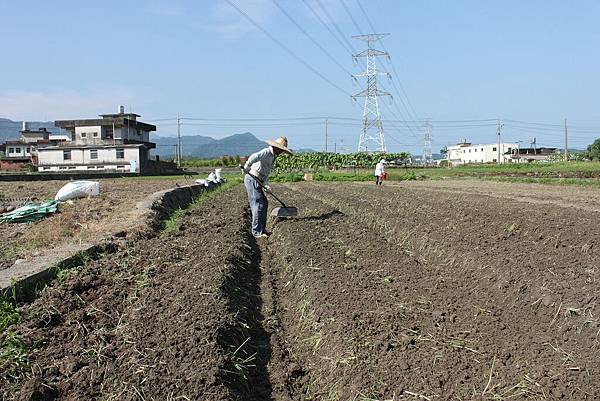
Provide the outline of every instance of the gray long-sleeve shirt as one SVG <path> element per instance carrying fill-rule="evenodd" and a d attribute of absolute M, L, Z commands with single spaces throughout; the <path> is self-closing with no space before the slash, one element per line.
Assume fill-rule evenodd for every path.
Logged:
<path fill-rule="evenodd" d="M 250 173 L 261 180 L 265 185 L 268 183 L 268 178 L 272 168 L 275 159 L 275 155 L 271 146 L 270 146 L 251 155 L 246 162 L 244 168 L 246 169 L 250 168 Z"/>

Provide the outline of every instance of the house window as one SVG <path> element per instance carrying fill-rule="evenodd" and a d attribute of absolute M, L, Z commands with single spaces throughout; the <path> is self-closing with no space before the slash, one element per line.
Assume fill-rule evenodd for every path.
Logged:
<path fill-rule="evenodd" d="M 123 165 L 120 165 L 116 167 L 119 169 L 124 169 L 127 167 Z"/>
<path fill-rule="evenodd" d="M 96 149 L 91 149 L 90 152 L 90 159 L 94 160 L 97 159 L 98 159 L 98 150 Z"/>
<path fill-rule="evenodd" d="M 471 153 L 471 149 L 469 149 L 469 153 Z"/>
<path fill-rule="evenodd" d="M 497 149 L 498 148 L 494 147 L 493 146 L 492 151 L 497 151 Z M 495 161 L 495 160 L 494 159 L 494 161 Z"/>
<path fill-rule="evenodd" d="M 68 169 L 71 170 L 77 168 L 74 166 L 68 166 Z"/>
<path fill-rule="evenodd" d="M 87 138 L 87 133 L 86 132 L 82 132 L 81 134 L 81 138 Z"/>
<path fill-rule="evenodd" d="M 22 149 L 19 147 L 17 148 L 15 148 L 15 153 L 16 153 L 20 154 Z"/>
<path fill-rule="evenodd" d="M 70 149 L 67 149 L 63 150 L 63 160 L 71 160 L 71 151 Z"/>
<path fill-rule="evenodd" d="M 111 128 L 106 128 L 105 133 L 105 135 L 106 139 L 113 139 L 114 133 L 113 128 L 112 130 L 112 126 Z"/>
<path fill-rule="evenodd" d="M 26 153 L 30 153 L 31 149 L 32 148 L 28 147 L 26 149 Z"/>
<path fill-rule="evenodd" d="M 15 153 L 15 152 L 14 148 L 9 148 L 8 151 L 10 153 Z"/>
<path fill-rule="evenodd" d="M 124 149 L 122 148 L 117 148 L 116 151 L 116 158 L 119 159 L 124 159 Z"/>
<path fill-rule="evenodd" d="M 484 150 L 484 148 L 481 148 L 482 153 Z"/>
<path fill-rule="evenodd" d="M 92 134 L 94 138 L 97 138 L 98 136 L 98 132 L 93 132 L 93 134 Z"/>
<path fill-rule="evenodd" d="M 476 149 L 475 147 L 474 152 L 477 152 L 477 148 Z"/>

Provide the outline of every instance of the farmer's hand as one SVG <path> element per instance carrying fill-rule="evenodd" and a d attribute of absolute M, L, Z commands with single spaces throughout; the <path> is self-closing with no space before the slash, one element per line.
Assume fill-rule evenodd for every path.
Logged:
<path fill-rule="evenodd" d="M 239 167 L 244 173 L 248 174 L 250 170 L 249 168 L 245 168 L 244 165 L 240 164 Z"/>
<path fill-rule="evenodd" d="M 266 193 L 270 194 L 271 192 L 271 187 L 268 185 L 264 185 L 264 189 Z"/>

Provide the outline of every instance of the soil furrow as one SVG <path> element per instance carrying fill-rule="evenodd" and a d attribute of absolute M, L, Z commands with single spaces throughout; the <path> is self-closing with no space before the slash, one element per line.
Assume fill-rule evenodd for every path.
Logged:
<path fill-rule="evenodd" d="M 491 364 L 494 364 L 493 380 L 485 395 L 490 398 L 503 395 L 549 397 L 553 399 L 593 399 L 595 392 L 592 378 L 598 370 L 598 351 L 595 340 L 598 326 L 594 308 L 596 302 L 593 277 L 596 258 L 589 254 L 573 255 L 575 259 L 562 266 L 554 241 L 538 241 L 533 249 L 542 252 L 540 266 L 528 257 L 525 266 L 519 257 L 523 251 L 518 244 L 523 238 L 523 229 L 510 228 L 513 223 L 526 225 L 536 221 L 536 216 L 527 216 L 531 211 L 520 211 L 512 204 L 490 205 L 487 199 L 477 198 L 483 205 L 464 199 L 432 199 L 414 192 L 399 194 L 395 188 L 387 188 L 381 192 L 363 185 L 327 185 L 311 183 L 292 186 L 297 202 L 306 202 L 307 196 L 350 214 L 348 219 L 355 222 L 351 229 L 333 222 L 323 239 L 338 232 L 359 231 L 366 227 L 372 228 L 358 240 L 372 244 L 372 252 L 386 255 L 382 263 L 402 262 L 402 269 L 382 270 L 391 281 L 404 283 L 389 296 L 397 296 L 406 307 L 416 300 L 422 304 L 419 313 L 408 319 L 416 325 L 401 328 L 400 332 L 389 331 L 392 337 L 411 338 L 421 350 L 430 347 L 418 362 L 414 359 L 407 364 L 417 371 L 424 388 L 445 399 L 482 395 Z M 564 230 L 538 229 L 535 234 L 549 235 L 554 232 L 562 236 L 561 241 L 574 243 L 573 248 L 598 239 L 598 234 L 576 237 L 578 220 L 585 221 L 578 213 L 562 217 L 571 220 Z M 395 365 L 390 359 L 406 359 L 411 352 L 393 352 L 388 355 L 373 354 L 372 358 Z M 318 261 L 332 260 L 331 250 L 322 251 L 312 239 L 313 258 Z M 370 324 L 390 326 L 385 304 L 376 304 L 382 316 Z M 319 234 L 315 227 L 295 227 L 289 240 L 299 233 Z M 387 239 L 388 249 L 377 247 L 378 233 L 396 236 Z M 322 286 L 332 291 L 339 284 L 326 274 Z M 470 354 L 472 359 L 443 352 L 445 347 Z M 409 381 L 415 373 L 408 369 L 398 379 L 398 383 Z M 448 221 L 458 221 L 451 236 L 446 234 Z M 429 377 L 423 377 L 428 368 L 421 361 L 429 361 L 434 366 Z M 371 290 L 385 298 L 385 289 L 374 285 Z M 506 240 L 508 257 L 497 258 Z M 305 234 L 292 240 L 301 244 L 307 241 Z M 365 266 L 378 265 L 379 254 Z M 344 283 L 350 292 L 359 282 Z M 488 236 L 489 247 L 477 241 Z M 322 302 L 324 295 L 317 294 L 316 302 Z M 557 214 L 556 210 L 550 208 L 546 213 Z M 462 225 L 467 211 L 470 218 Z M 506 222 L 503 215 L 513 219 Z"/>

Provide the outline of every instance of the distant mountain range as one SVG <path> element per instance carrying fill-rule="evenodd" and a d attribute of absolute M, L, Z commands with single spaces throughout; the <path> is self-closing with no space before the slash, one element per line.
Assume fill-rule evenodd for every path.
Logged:
<path fill-rule="evenodd" d="M 181 137 L 182 149 L 182 155 L 185 159 L 187 157 L 204 158 L 215 158 L 225 156 L 236 156 L 234 155 L 247 156 L 267 146 L 265 142 L 257 138 L 252 134 L 247 132 L 240 134 L 236 134 L 220 139 L 215 139 L 211 137 L 198 135 Z M 164 137 L 156 136 L 151 139 L 157 146 L 153 153 L 162 157 L 168 157 L 175 155 L 175 148 L 177 141 L 177 137 Z"/>

